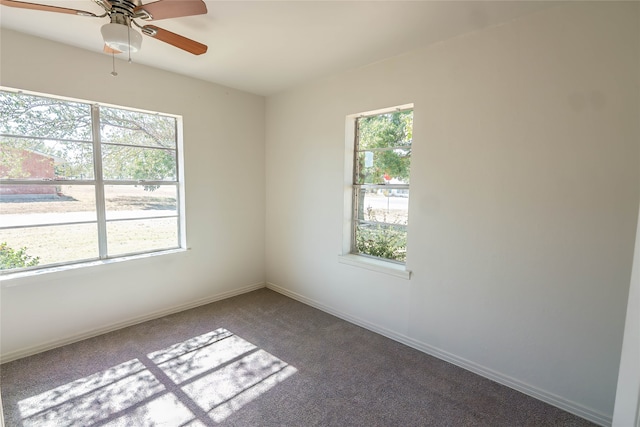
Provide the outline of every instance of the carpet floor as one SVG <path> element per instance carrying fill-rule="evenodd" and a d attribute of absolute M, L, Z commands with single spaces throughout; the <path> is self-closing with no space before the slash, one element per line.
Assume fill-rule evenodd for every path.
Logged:
<path fill-rule="evenodd" d="M 0 375 L 6 427 L 49 426 L 156 426 L 179 427 L 221 426 L 578 426 L 593 426 L 589 422 L 523 394 L 269 290 L 263 289 L 133 326 L 1 365 Z"/>

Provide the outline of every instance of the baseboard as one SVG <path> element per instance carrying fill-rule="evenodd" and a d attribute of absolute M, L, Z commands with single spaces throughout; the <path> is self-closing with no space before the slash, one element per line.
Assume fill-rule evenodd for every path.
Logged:
<path fill-rule="evenodd" d="M 267 281 L 267 288 L 342 319 L 389 338 L 450 363 L 506 386 L 542 401 L 590 421 L 598 425 L 607 427 L 612 425 L 612 417 L 597 411 L 528 384 L 503 374 L 430 345 L 411 338 L 367 321 L 336 310 L 324 304 Z"/>
<path fill-rule="evenodd" d="M 4 415 L 3 410 L 2 399 L 0 394 L 0 427 L 5 427 Z"/>
<path fill-rule="evenodd" d="M 160 310 L 155 311 L 141 316 L 137 316 L 124 321 L 112 324 L 104 327 L 92 329 L 81 333 L 54 340 L 38 345 L 29 347 L 0 355 L 0 363 L 4 363 L 8 362 L 70 344 L 127 327 L 166 316 L 239 295 L 266 287 L 264 282 L 259 282 L 236 289 L 175 306 Z"/>

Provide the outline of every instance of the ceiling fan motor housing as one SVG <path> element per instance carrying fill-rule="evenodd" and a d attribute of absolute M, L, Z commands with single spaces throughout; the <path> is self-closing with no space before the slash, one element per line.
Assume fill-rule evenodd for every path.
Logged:
<path fill-rule="evenodd" d="M 129 17 L 130 18 L 134 16 L 134 11 L 136 7 L 141 6 L 141 0 L 110 0 L 109 2 L 111 5 L 111 13 L 121 14 Z"/>

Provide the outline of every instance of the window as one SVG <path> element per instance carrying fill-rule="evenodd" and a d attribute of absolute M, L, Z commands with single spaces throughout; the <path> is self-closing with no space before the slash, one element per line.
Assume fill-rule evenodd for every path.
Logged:
<path fill-rule="evenodd" d="M 0 269 L 2 273 L 174 249 L 184 246 L 181 216 L 180 144 L 179 139 L 181 122 L 179 117 L 0 89 Z"/>
<path fill-rule="evenodd" d="M 379 113 L 360 116 L 355 119 L 355 138 L 353 166 L 352 197 L 351 253 L 378 258 L 403 264 L 406 259 L 406 252 L 409 194 L 409 183 L 413 119 L 413 109 L 398 109 Z"/>

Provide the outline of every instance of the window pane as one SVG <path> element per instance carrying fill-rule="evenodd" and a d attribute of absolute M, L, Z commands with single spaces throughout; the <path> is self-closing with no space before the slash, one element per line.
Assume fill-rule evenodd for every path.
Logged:
<path fill-rule="evenodd" d="M 356 153 L 357 157 L 357 161 L 356 184 L 408 184 L 410 171 L 410 149 L 391 149 L 393 150 L 375 151 L 361 151 Z"/>
<path fill-rule="evenodd" d="M 141 180 L 176 181 L 176 164 L 175 151 L 169 150 L 154 149 L 111 145 L 102 145 L 103 171 L 103 175 L 105 180 Z"/>
<path fill-rule="evenodd" d="M 32 266 L 43 266 L 58 263 L 78 261 L 98 258 L 98 240 L 96 223 L 90 224 L 80 224 L 0 230 L 0 245 L 5 256 L 1 257 L 0 270 L 14 269 Z"/>
<path fill-rule="evenodd" d="M 401 111 L 360 118 L 357 122 L 358 128 L 358 145 L 357 150 L 362 150 L 374 148 L 382 148 L 389 147 L 406 148 L 410 147 L 412 139 L 413 111 Z"/>
<path fill-rule="evenodd" d="M 176 118 L 159 115 L 105 107 L 101 107 L 100 115 L 101 141 L 109 143 L 131 145 L 137 145 L 161 148 L 165 148 L 176 149 Z"/>
<path fill-rule="evenodd" d="M 38 180 L 67 179 L 93 179 L 94 175 L 93 160 L 93 150 L 92 143 L 84 142 L 74 142 L 0 137 L 0 179 Z"/>
<path fill-rule="evenodd" d="M 0 227 L 25 226 L 43 224 L 59 224 L 75 222 L 96 221 L 95 188 L 91 185 L 48 185 L 44 184 L 20 185 L 0 185 Z"/>
<path fill-rule="evenodd" d="M 406 246 L 407 236 L 406 227 L 402 226 L 393 226 L 378 224 L 358 224 L 356 227 L 356 249 L 358 253 L 364 254 L 387 259 L 402 262 L 406 262 Z"/>
<path fill-rule="evenodd" d="M 408 225 L 408 219 L 409 189 L 356 189 L 356 193 L 358 198 L 358 220 L 400 225 Z"/>
<path fill-rule="evenodd" d="M 68 139 L 86 141 L 91 141 L 91 110 L 90 105 L 86 104 L 11 92 L 0 91 L 0 133 L 12 135 L 43 137 L 54 139 Z"/>
<path fill-rule="evenodd" d="M 179 247 L 178 238 L 178 222 L 177 218 L 160 218 L 156 219 L 136 220 L 107 222 L 107 241 L 109 256 L 113 256 L 139 252 L 175 248 Z"/>
<path fill-rule="evenodd" d="M 106 215 L 108 220 L 119 219 L 132 219 L 146 217 L 177 216 L 177 187 L 174 185 L 150 186 L 137 185 L 115 186 L 111 185 L 105 187 Z"/>

